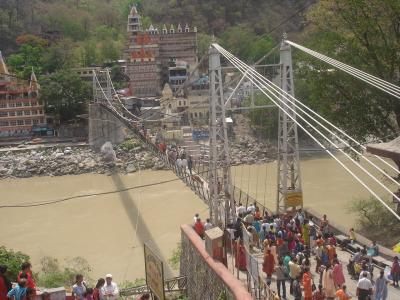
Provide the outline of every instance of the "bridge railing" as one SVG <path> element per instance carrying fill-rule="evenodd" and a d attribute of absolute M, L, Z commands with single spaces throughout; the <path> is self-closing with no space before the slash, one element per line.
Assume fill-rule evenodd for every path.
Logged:
<path fill-rule="evenodd" d="M 129 122 L 125 119 L 121 118 L 121 122 L 125 124 L 142 142 L 152 153 L 158 157 L 179 177 L 207 204 L 209 205 L 210 197 L 209 191 L 202 182 L 191 176 L 187 170 L 177 167 L 175 163 L 170 161 L 165 153 L 161 152 L 159 147 L 151 141 L 150 137 L 144 133 L 137 122 Z M 258 201 L 253 197 L 236 186 L 233 186 L 233 194 L 232 192 L 233 200 L 237 203 L 241 203 L 247 207 L 252 203 L 256 203 L 263 215 L 267 210 L 268 214 L 272 214 L 272 211 Z M 202 177 L 207 179 L 209 174 L 209 166 L 201 160 L 193 160 L 193 171 Z M 110 112 L 114 114 L 116 113 L 105 104 L 100 104 Z"/>

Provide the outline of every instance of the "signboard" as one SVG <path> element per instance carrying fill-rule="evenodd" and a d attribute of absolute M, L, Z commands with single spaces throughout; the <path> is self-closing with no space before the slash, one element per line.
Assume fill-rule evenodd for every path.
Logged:
<path fill-rule="evenodd" d="M 146 283 L 149 288 L 152 292 L 157 298 L 159 300 L 165 300 L 164 287 L 164 280 L 163 265 L 162 261 L 145 242 L 144 245 L 145 268 L 146 278 Z"/>
<path fill-rule="evenodd" d="M 209 131 L 204 129 L 193 129 L 192 132 L 192 136 L 193 140 L 209 139 Z"/>
<path fill-rule="evenodd" d="M 302 206 L 303 204 L 302 192 L 297 191 L 295 192 L 290 192 L 286 193 L 285 198 L 285 206 L 288 207 L 293 207 Z"/>

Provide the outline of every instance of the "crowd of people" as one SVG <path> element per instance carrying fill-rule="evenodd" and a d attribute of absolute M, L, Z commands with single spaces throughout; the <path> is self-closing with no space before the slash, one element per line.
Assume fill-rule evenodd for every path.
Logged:
<path fill-rule="evenodd" d="M 50 300 L 51 296 L 48 292 L 39 292 L 32 274 L 31 265 L 28 261 L 21 265 L 21 270 L 15 280 L 15 284 L 14 285 L 7 275 L 7 266 L 0 265 L 0 300 L 35 300 L 39 294 L 42 300 Z M 71 288 L 72 290 L 71 295 L 74 300 L 115 300 L 119 298 L 119 292 L 118 285 L 113 280 L 113 276 L 108 274 L 103 278 L 98 279 L 97 284 L 93 287 L 89 287 L 87 283 L 84 280 L 84 276 L 78 273 L 75 277 L 75 283 Z M 136 300 L 150 300 L 150 294 L 145 293 Z"/>
<path fill-rule="evenodd" d="M 329 299 L 348 300 L 352 298 L 363 300 L 373 299 L 378 300 L 386 300 L 388 293 L 387 287 L 389 280 L 383 270 L 374 278 L 371 257 L 377 255 L 379 250 L 375 242 L 368 248 L 358 249 L 344 268 L 337 254 L 338 241 L 332 232 L 326 215 L 320 220 L 309 220 L 301 209 L 291 214 L 273 215 L 266 212 L 262 213 L 256 202 L 246 207 L 239 202 L 236 206 L 237 218 L 235 224 L 229 229 L 233 236 L 235 267 L 242 271 L 247 271 L 245 246 L 251 254 L 263 253 L 262 269 L 266 278 L 266 284 L 275 290 L 271 284 L 274 279 L 276 283 L 276 293 L 277 299 L 286 299 L 289 292 L 295 300 L 322 300 Z M 204 224 L 196 213 L 194 220 L 193 228 L 202 238 L 207 228 L 213 228 L 208 218 Z M 400 273 L 399 258 L 395 257 L 389 274 L 394 286 L 398 286 Z M 345 270 L 357 281 L 357 289 L 351 292 L 346 285 Z M 346 243 L 354 243 L 355 239 L 354 229 L 350 230 L 348 239 L 342 242 L 341 247 L 346 247 Z M 243 241 L 250 241 L 248 245 Z M 289 286 L 288 291 L 285 284 Z"/>

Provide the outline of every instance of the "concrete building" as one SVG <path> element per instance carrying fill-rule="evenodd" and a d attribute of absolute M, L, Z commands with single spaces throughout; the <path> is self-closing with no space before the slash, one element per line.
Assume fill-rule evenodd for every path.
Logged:
<path fill-rule="evenodd" d="M 34 135 L 34 133 L 41 135 L 42 131 L 47 131 L 46 120 L 44 112 L 44 106 L 38 103 L 39 87 L 35 74 L 32 70 L 30 85 L 22 84 L 13 78 L 10 74 L 0 51 L 0 137 L 14 137 Z"/>
<path fill-rule="evenodd" d="M 179 24 L 176 30 L 174 25 L 170 25 L 169 30 L 165 24 L 161 30 L 152 25 L 148 28 L 144 30 L 142 24 L 141 17 L 134 5 L 128 17 L 127 31 L 128 33 L 128 44 L 125 50 L 126 68 L 126 73 L 130 79 L 130 87 L 134 96 L 141 97 L 159 97 L 165 83 L 169 82 L 169 68 L 175 65 L 177 61 L 183 61 L 187 63 L 189 72 L 193 70 L 197 63 L 197 28 L 191 30 L 187 24 L 183 27 Z"/>

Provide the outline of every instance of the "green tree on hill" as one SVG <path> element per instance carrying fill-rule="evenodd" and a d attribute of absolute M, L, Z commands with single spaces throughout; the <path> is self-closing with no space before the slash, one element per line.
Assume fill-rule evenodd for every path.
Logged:
<path fill-rule="evenodd" d="M 309 25 L 306 34 L 310 36 L 308 46 L 317 51 L 360 69 L 397 85 L 400 84 L 399 70 L 400 62 L 400 29 L 399 24 L 400 2 L 396 0 L 366 0 L 360 1 L 332 0 L 321 0 L 308 14 Z M 400 102 L 395 98 L 365 83 L 312 58 L 305 55 L 299 55 L 302 66 L 296 76 L 299 95 L 307 100 L 311 106 L 334 123 L 359 140 L 364 141 L 371 136 L 382 137 L 394 135 L 398 132 L 400 123 Z"/>
<path fill-rule="evenodd" d="M 90 97 L 90 87 L 86 82 L 82 81 L 76 73 L 68 70 L 62 70 L 64 71 L 59 71 L 46 77 L 41 80 L 42 88 L 40 92 L 39 100 L 44 104 L 47 113 L 53 116 L 54 119 L 62 122 L 76 118 L 77 114 L 83 114 L 86 110 L 86 104 Z"/>

